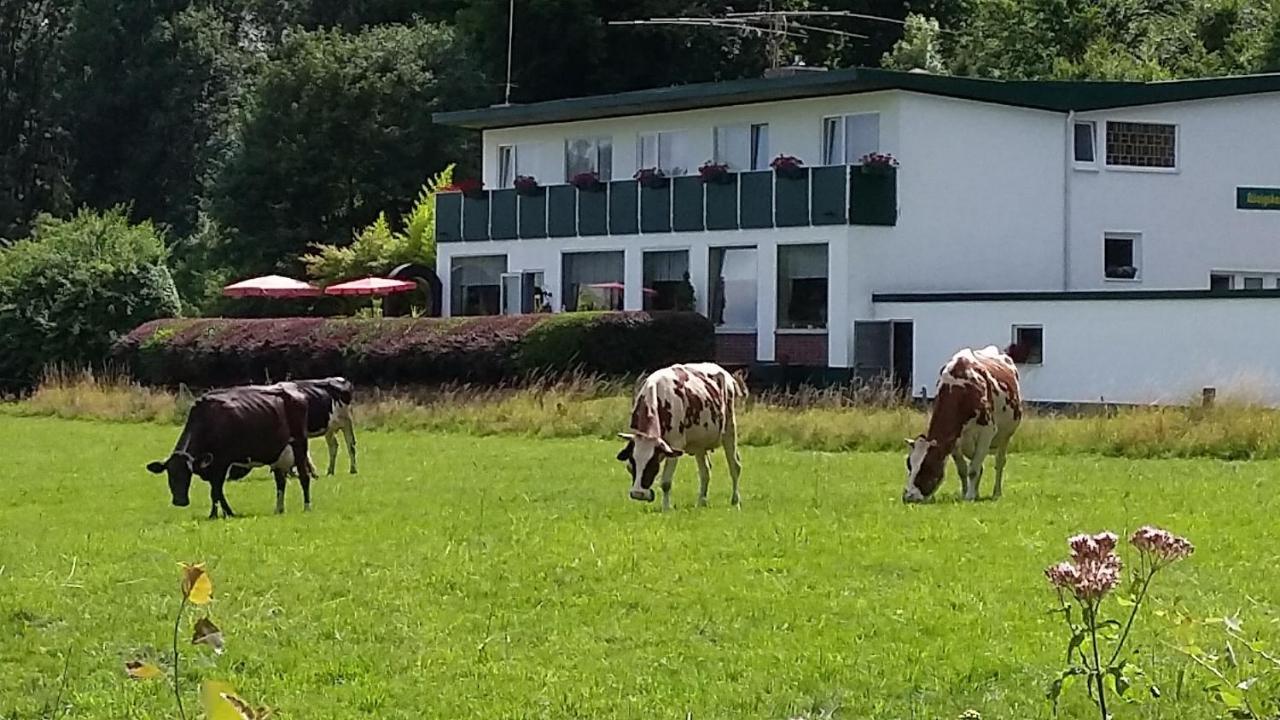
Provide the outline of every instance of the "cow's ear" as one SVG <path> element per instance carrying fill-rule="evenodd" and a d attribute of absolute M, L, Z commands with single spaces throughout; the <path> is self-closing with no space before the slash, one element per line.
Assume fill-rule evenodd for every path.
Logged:
<path fill-rule="evenodd" d="M 659 452 L 670 457 L 679 457 L 684 454 L 682 451 L 673 449 L 665 440 L 659 439 L 657 447 Z"/>
<path fill-rule="evenodd" d="M 146 469 L 153 474 L 161 474 L 165 472 L 166 468 L 166 464 L 159 461 L 155 461 L 147 464 Z"/>
<path fill-rule="evenodd" d="M 908 447 L 914 447 L 916 439 L 914 438 L 904 438 L 904 441 Z"/>
<path fill-rule="evenodd" d="M 634 441 L 629 441 L 625 447 L 618 453 L 617 460 L 625 462 L 631 459 L 633 455 L 634 445 Z"/>
<path fill-rule="evenodd" d="M 194 464 L 194 468 L 203 470 L 209 467 L 213 462 L 213 455 L 210 453 L 205 453 L 198 458 Z"/>
<path fill-rule="evenodd" d="M 635 433 L 631 432 L 621 432 L 616 434 L 619 438 L 624 439 L 630 441 L 634 441 Z"/>

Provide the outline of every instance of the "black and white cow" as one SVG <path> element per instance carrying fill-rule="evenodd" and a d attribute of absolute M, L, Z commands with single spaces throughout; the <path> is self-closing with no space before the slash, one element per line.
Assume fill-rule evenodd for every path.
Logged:
<path fill-rule="evenodd" d="M 356 441 L 351 410 L 354 390 L 352 383 L 342 377 L 331 377 L 323 379 L 291 381 L 277 384 L 271 387 L 294 387 L 306 397 L 308 406 L 308 421 L 307 434 L 309 438 L 325 437 L 329 453 L 328 475 L 332 476 L 335 472 L 338 444 L 337 434 L 342 431 L 346 444 L 350 462 L 350 474 L 357 474 Z M 231 479 L 238 480 L 248 474 L 248 469 L 236 469 L 230 475 Z M 319 475 L 312 462 L 308 451 L 306 462 L 313 477 Z"/>
<path fill-rule="evenodd" d="M 211 510 L 209 518 L 217 518 L 220 505 L 225 517 L 231 517 L 233 513 L 223 493 L 223 486 L 229 472 L 264 465 L 271 468 L 276 480 L 277 492 L 276 513 L 283 513 L 286 474 L 291 467 L 297 466 L 306 511 L 310 509 L 310 470 L 306 461 L 307 446 L 308 400 L 300 390 L 286 385 L 230 388 L 207 393 L 194 403 L 174 450 L 166 460 L 149 463 L 146 469 L 155 474 L 167 473 L 173 506 L 189 506 L 189 492 L 192 476 L 196 475 L 210 484 Z"/>

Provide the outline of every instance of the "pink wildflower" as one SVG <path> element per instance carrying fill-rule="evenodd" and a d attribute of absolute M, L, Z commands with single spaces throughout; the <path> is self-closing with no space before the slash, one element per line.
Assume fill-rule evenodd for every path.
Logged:
<path fill-rule="evenodd" d="M 1058 588 L 1070 590 L 1078 599 L 1091 601 L 1099 599 L 1120 584 L 1122 563 L 1115 550 L 1118 539 L 1114 533 L 1104 532 L 1093 535 L 1078 535 L 1069 539 L 1073 562 L 1064 562 L 1046 569 L 1045 574 L 1051 584 Z"/>
<path fill-rule="evenodd" d="M 1152 557 L 1158 561 L 1173 562 L 1190 556 L 1194 551 L 1194 545 L 1187 539 L 1173 534 L 1165 530 L 1150 526 L 1144 526 L 1133 533 L 1129 540 L 1139 551 Z"/>
<path fill-rule="evenodd" d="M 1051 584 L 1056 588 L 1070 590 L 1074 588 L 1079 574 L 1075 566 L 1068 562 L 1063 562 L 1045 569 L 1045 574 Z"/>

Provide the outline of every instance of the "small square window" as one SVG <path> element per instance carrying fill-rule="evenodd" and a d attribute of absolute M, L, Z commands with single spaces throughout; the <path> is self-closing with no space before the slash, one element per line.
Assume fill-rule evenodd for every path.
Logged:
<path fill-rule="evenodd" d="M 1260 290 L 1264 288 L 1263 278 L 1260 276 L 1246 276 L 1243 280 L 1243 289 L 1248 290 Z"/>
<path fill-rule="evenodd" d="M 1043 365 L 1043 326 L 1013 326 L 1013 353 L 1015 362 L 1027 365 Z"/>
<path fill-rule="evenodd" d="M 1074 162 L 1092 165 L 1095 161 L 1095 122 L 1076 122 L 1074 126 Z"/>
<path fill-rule="evenodd" d="M 1107 235 L 1104 240 L 1104 274 L 1106 279 L 1117 280 L 1136 280 L 1139 275 L 1139 257 L 1138 240 L 1135 236 L 1115 235 Z"/>
<path fill-rule="evenodd" d="M 1228 291 L 1232 289 L 1232 275 L 1213 273 L 1210 276 L 1210 290 L 1216 292 Z"/>

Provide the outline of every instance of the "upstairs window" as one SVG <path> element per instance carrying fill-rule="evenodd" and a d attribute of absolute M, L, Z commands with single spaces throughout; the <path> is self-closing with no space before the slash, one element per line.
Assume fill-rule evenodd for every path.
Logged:
<path fill-rule="evenodd" d="M 1233 276 L 1227 274 L 1211 273 L 1210 278 L 1210 290 L 1216 292 L 1228 291 L 1232 289 L 1233 282 Z"/>
<path fill-rule="evenodd" d="M 514 179 L 519 173 L 516 145 L 499 145 L 498 150 L 498 188 L 514 188 Z"/>
<path fill-rule="evenodd" d="M 612 179 L 612 139 L 608 137 L 593 137 L 589 138 L 572 138 L 565 141 L 565 183 L 581 173 L 596 172 L 603 182 Z"/>
<path fill-rule="evenodd" d="M 1110 122 L 1106 122 L 1106 165 L 1116 167 L 1171 169 L 1176 168 L 1176 126 L 1171 124 L 1124 122 Z"/>
<path fill-rule="evenodd" d="M 689 154 L 687 136 L 684 132 L 656 132 L 639 134 L 637 149 L 638 169 L 656 168 L 662 170 L 665 175 L 670 176 L 684 175 L 689 172 L 691 164 L 688 158 Z"/>
<path fill-rule="evenodd" d="M 733 172 L 764 170 L 769 168 L 769 124 L 753 124 L 719 127 L 714 130 L 714 162 L 728 165 Z"/>
<path fill-rule="evenodd" d="M 856 165 L 863 156 L 880 151 L 880 117 L 878 113 L 859 114 L 824 118 L 823 123 L 822 152 L 822 165 Z"/>
<path fill-rule="evenodd" d="M 1107 234 L 1104 239 L 1104 270 L 1105 278 L 1109 280 L 1139 280 L 1140 266 L 1140 239 L 1137 235 L 1127 234 Z"/>
<path fill-rule="evenodd" d="M 1074 161 L 1079 164 L 1093 165 L 1096 161 L 1095 146 L 1095 137 L 1096 127 L 1094 122 L 1076 122 L 1073 129 L 1074 133 L 1073 143 L 1074 149 Z"/>

